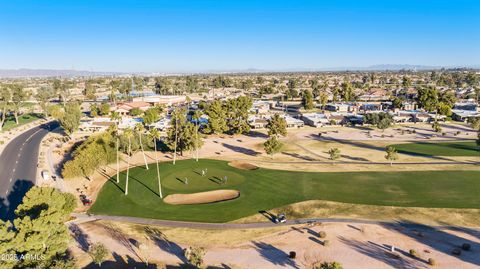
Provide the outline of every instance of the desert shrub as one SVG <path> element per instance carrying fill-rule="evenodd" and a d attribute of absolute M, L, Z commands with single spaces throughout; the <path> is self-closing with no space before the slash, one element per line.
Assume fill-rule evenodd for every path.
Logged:
<path fill-rule="evenodd" d="M 343 268 L 340 263 L 336 262 L 324 262 L 318 266 L 315 267 L 315 269 L 343 269 Z"/>
<path fill-rule="evenodd" d="M 325 238 L 327 236 L 326 232 L 322 231 L 321 230 L 318 234 L 320 238 Z"/>
<path fill-rule="evenodd" d="M 428 260 L 428 264 L 433 266 L 436 265 L 436 261 L 432 258 L 429 258 Z"/>
<path fill-rule="evenodd" d="M 290 251 L 289 254 L 289 258 L 291 259 L 295 259 L 296 257 L 296 252 L 294 251 Z"/>
<path fill-rule="evenodd" d="M 202 266 L 202 265 L 204 261 L 205 252 L 204 248 L 198 247 L 190 247 L 184 251 L 186 252 L 184 253 L 185 257 L 191 265 L 198 267 Z"/>
<path fill-rule="evenodd" d="M 411 249 L 410 248 L 409 253 L 412 257 L 417 257 L 418 255 L 416 251 L 417 250 Z"/>
<path fill-rule="evenodd" d="M 469 251 L 471 249 L 471 245 L 468 243 L 463 243 L 462 245 L 462 249 L 466 251 Z"/>
<path fill-rule="evenodd" d="M 109 254 L 109 252 L 107 248 L 104 244 L 100 243 L 95 243 L 89 247 L 88 252 L 92 259 L 94 263 L 98 264 L 100 266 L 105 261 Z"/>
<path fill-rule="evenodd" d="M 323 242 L 323 246 L 328 247 L 330 245 L 330 241 L 328 240 L 324 240 Z"/>

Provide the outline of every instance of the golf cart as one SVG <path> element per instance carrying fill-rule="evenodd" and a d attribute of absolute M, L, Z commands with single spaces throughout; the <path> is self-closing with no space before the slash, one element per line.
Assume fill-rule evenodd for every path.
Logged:
<path fill-rule="evenodd" d="M 86 206 L 90 206 L 92 204 L 92 200 L 87 197 L 86 195 L 82 194 L 80 195 L 80 199 L 83 205 Z"/>
<path fill-rule="evenodd" d="M 274 216 L 273 219 L 274 222 L 278 224 L 279 223 L 285 223 L 286 221 L 286 215 L 283 213 L 279 214 L 278 216 Z"/>

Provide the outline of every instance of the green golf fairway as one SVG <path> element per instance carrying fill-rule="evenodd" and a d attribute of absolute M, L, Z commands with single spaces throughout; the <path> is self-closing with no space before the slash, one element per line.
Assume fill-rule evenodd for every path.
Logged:
<path fill-rule="evenodd" d="M 459 208 L 480 208 L 480 171 L 423 171 L 401 172 L 360 172 L 322 173 L 273 170 L 260 168 L 256 170 L 243 170 L 231 167 L 224 161 L 204 159 L 197 162 L 191 160 L 177 161 L 175 166 L 169 162 L 160 164 L 160 170 L 164 197 L 169 194 L 180 193 L 193 193 L 201 191 L 224 189 L 235 189 L 241 192 L 240 197 L 233 200 L 209 204 L 189 205 L 171 205 L 163 203 L 158 194 L 158 187 L 155 164 L 151 164 L 149 170 L 139 167 L 130 169 L 129 194 L 124 196 L 126 170 L 121 173 L 120 184 L 116 185 L 115 178 L 111 178 L 103 187 L 90 212 L 96 214 L 100 214 L 202 222 L 226 222 L 252 215 L 262 210 L 267 210 L 306 200 L 323 200 L 359 204 L 399 206 L 410 207 Z M 201 169 L 209 169 L 205 177 L 201 176 Z M 227 183 L 218 181 L 227 175 Z M 182 182 L 188 177 L 188 185 Z"/>
<path fill-rule="evenodd" d="M 479 147 L 477 146 L 475 141 L 462 141 L 460 142 L 422 142 L 402 144 L 392 145 L 398 152 L 411 155 L 428 156 L 480 156 Z"/>

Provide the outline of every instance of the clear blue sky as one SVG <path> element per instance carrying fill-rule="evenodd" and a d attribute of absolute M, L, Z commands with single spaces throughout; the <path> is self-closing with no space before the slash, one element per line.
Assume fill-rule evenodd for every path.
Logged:
<path fill-rule="evenodd" d="M 293 68 L 313 68 L 365 66 L 379 64 L 411 64 L 453 66 L 480 65 L 480 0 L 438 0 L 326 1 L 251 1 L 247 0 L 237 1 L 194 1 L 90 0 L 77 1 L 73 0 L 14 0 L 0 2 L 0 68 L 42 68 L 137 72 L 166 72 L 244 69 L 250 68 L 283 70 Z"/>

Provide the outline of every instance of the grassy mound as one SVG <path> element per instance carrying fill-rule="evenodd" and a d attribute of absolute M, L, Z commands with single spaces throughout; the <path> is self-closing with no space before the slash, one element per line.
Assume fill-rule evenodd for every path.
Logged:
<path fill-rule="evenodd" d="M 237 189 L 242 195 L 236 199 L 217 203 L 190 205 L 171 205 L 164 202 L 158 195 L 158 188 L 155 167 L 146 170 L 142 167 L 137 167 L 130 170 L 131 175 L 128 195 L 124 195 L 125 181 L 125 171 L 121 173 L 120 182 L 117 186 L 114 177 L 104 185 L 90 212 L 97 214 L 120 215 L 175 220 L 208 222 L 228 222 L 255 214 L 262 210 L 268 210 L 307 200 L 320 200 L 369 205 L 436 208 L 480 208 L 480 171 L 419 171 L 397 172 L 350 172 L 322 173 L 275 170 L 260 168 L 256 170 L 242 170 L 229 166 L 227 162 L 215 160 L 183 160 L 174 165 L 165 162 L 160 165 L 164 196 L 172 194 L 227 189 Z M 228 174 L 227 183 L 221 183 L 209 179 L 220 178 Z M 188 185 L 176 180 L 186 175 L 189 179 Z M 202 177 L 196 173 L 204 169 L 208 169 L 207 175 Z"/>

